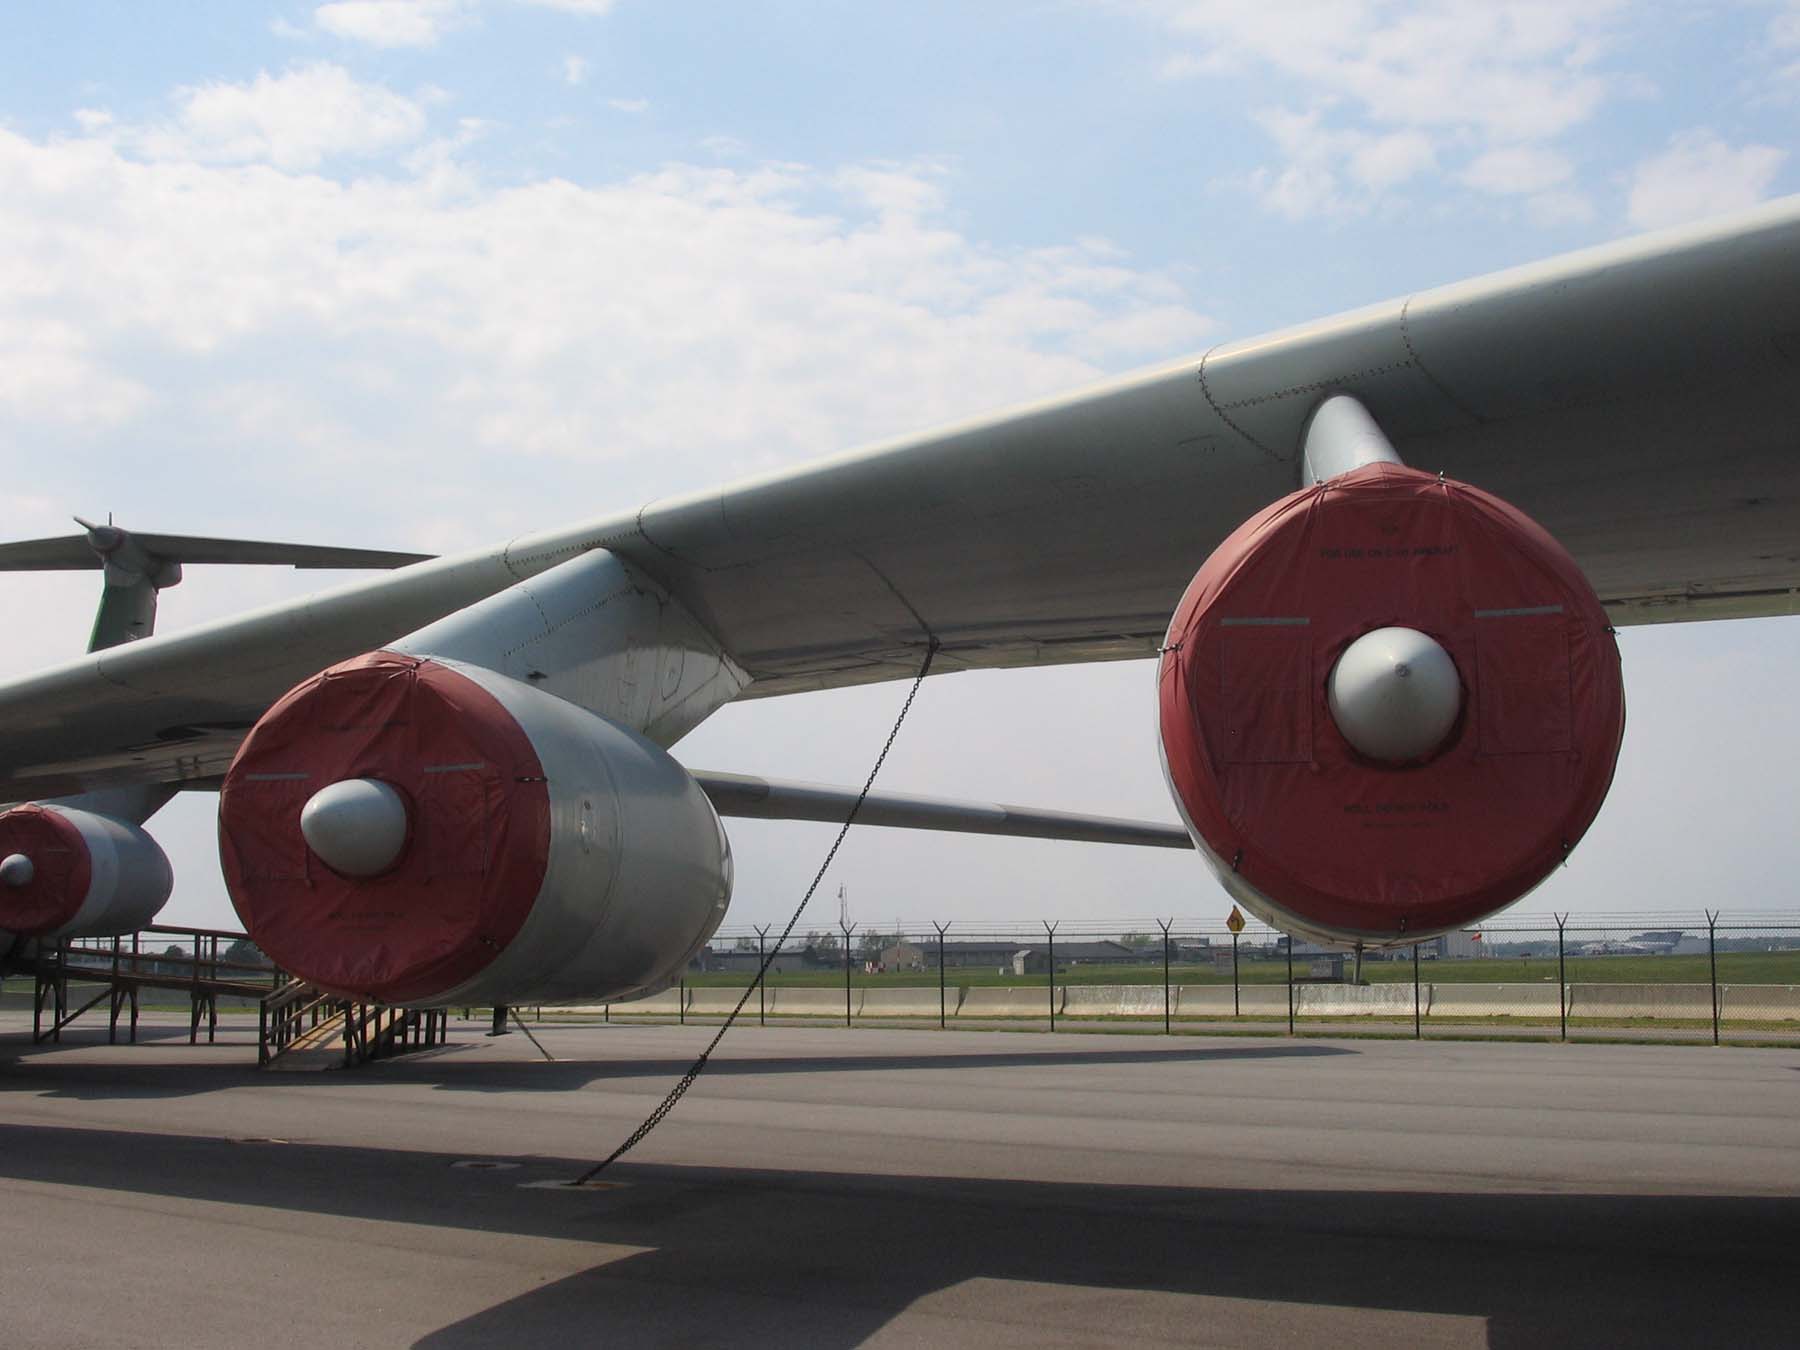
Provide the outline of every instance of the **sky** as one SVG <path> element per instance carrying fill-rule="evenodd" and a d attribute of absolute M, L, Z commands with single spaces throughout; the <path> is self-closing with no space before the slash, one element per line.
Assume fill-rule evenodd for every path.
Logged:
<path fill-rule="evenodd" d="M 988 0 L 984 3 L 619 0 L 397 0 L 161 6 L 71 1 L 9 10 L 0 75 L 0 539 L 66 534 L 72 512 L 149 530 L 440 551 L 471 547 L 915 430 L 1355 306 L 1799 190 L 1800 4 L 1343 0 Z M 1570 864 L 1518 907 L 1525 915 L 1800 910 L 1788 753 L 1800 740 L 1800 619 L 1624 630 L 1630 722 L 1612 799 Z M 883 774 L 885 788 L 1173 820 L 1155 749 L 1151 665 L 1125 664 L 950 676 L 928 682 Z M 1229 902 L 1194 858 L 1172 852 L 866 830 L 851 837 L 800 931 L 834 923 L 840 883 L 856 923 L 1220 922 Z M 675 749 L 694 768 L 860 782 L 906 692 L 895 685 L 729 706 Z M 0 577 L 0 679 L 79 652 L 92 619 L 94 574 Z M 735 924 L 783 922 L 831 840 L 828 826 L 737 821 Z M 178 870 L 167 921 L 235 926 L 217 868 L 212 797 L 195 793 L 151 823 Z M 195 568 L 162 598 L 160 632 L 311 590 L 335 578 L 273 570 Z"/>

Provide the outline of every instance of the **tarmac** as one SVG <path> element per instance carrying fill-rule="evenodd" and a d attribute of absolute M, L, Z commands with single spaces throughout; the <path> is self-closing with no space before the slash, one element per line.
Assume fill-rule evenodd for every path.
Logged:
<path fill-rule="evenodd" d="M 73 1027 L 60 1047 L 30 1045 L 27 1017 L 0 1013 L 0 1280 L 9 1340 L 29 1346 L 981 1346 L 1178 1345 L 1291 1346 L 1793 1345 L 1800 1302 L 1800 1051 L 1785 1048 L 1074 1035 L 740 1026 L 670 1117 L 590 1190 L 566 1186 L 647 1117 L 716 1028 L 548 1022 L 531 1026 L 552 1064 L 521 1034 L 488 1039 L 483 1022 L 453 1023 L 448 1047 L 348 1071 L 273 1073 L 255 1070 L 253 1035 L 228 1018 L 215 1045 L 187 1045 L 185 1016 L 148 1014 L 140 1045 L 106 1046 L 103 1027 Z"/>

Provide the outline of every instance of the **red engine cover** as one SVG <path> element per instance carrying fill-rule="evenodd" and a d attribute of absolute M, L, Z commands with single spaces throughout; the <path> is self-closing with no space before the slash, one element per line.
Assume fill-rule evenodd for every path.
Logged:
<path fill-rule="evenodd" d="M 1345 939 L 1387 940 L 1428 935 L 1477 921 L 1526 894 L 1559 863 L 1591 824 L 1609 788 L 1623 731 L 1624 701 L 1617 650 L 1604 612 L 1576 563 L 1545 531 L 1510 505 L 1471 486 L 1396 466 L 1373 464 L 1288 496 L 1249 520 L 1222 544 L 1196 574 L 1173 617 L 1159 674 L 1160 727 L 1166 771 L 1198 846 L 1210 854 L 1231 891 L 1276 924 Z M 1358 635 L 1389 625 L 1418 629 L 1442 644 L 1456 664 L 1464 690 L 1462 716 L 1443 749 L 1426 763 L 1398 767 L 1366 761 L 1340 736 L 1327 705 L 1327 679 L 1339 655 Z"/>
<path fill-rule="evenodd" d="M 30 936 L 53 932 L 74 918 L 88 896 L 92 881 L 92 858 L 78 826 L 58 812 L 29 804 L 0 813 L 0 858 L 20 852 L 33 860 L 35 875 L 25 887 L 0 887 L 0 930 Z"/>
<path fill-rule="evenodd" d="M 232 901 L 251 938 L 282 967 L 335 993 L 389 1003 L 428 999 L 480 972 L 519 931 L 542 886 L 550 835 L 549 793 L 531 740 L 495 698 L 464 675 L 432 662 L 379 651 L 332 667 L 293 689 L 269 710 L 244 741 L 225 779 L 220 800 L 221 859 Z M 311 853 L 300 830 L 300 810 L 314 792 L 341 779 L 375 777 L 397 788 L 408 801 L 410 837 L 395 870 L 374 879 L 349 879 L 332 872 Z"/>

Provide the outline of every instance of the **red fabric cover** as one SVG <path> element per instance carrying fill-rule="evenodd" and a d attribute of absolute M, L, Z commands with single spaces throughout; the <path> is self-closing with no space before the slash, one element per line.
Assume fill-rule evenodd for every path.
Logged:
<path fill-rule="evenodd" d="M 0 930 L 32 937 L 52 931 L 73 919 L 89 893 L 92 876 L 91 856 L 79 828 L 58 812 L 28 803 L 0 814 L 0 859 L 18 852 L 27 856 L 34 865 L 34 880 L 22 887 L 0 886 Z"/>
<path fill-rule="evenodd" d="M 1373 465 L 1290 495 L 1245 522 L 1201 566 L 1173 617 L 1159 674 L 1159 723 L 1170 777 L 1199 841 L 1264 897 L 1318 929 L 1363 938 L 1440 931 L 1478 920 L 1512 902 L 1544 878 L 1591 825 L 1610 784 L 1623 731 L 1624 705 L 1618 654 L 1604 612 L 1576 563 L 1544 530 L 1505 502 L 1470 486 L 1397 466 Z M 1343 648 L 1363 633 L 1392 624 L 1423 630 L 1448 650 L 1464 682 L 1464 712 L 1445 747 L 1426 763 L 1396 768 L 1360 758 L 1338 732 L 1327 703 L 1327 678 Z"/>
<path fill-rule="evenodd" d="M 483 970 L 518 932 L 540 892 L 550 844 L 549 798 L 542 767 L 526 731 L 490 694 L 465 676 L 435 662 L 378 651 L 334 666 L 293 689 L 269 710 L 244 741 L 224 781 L 220 805 L 221 858 L 231 899 L 251 938 L 281 967 L 336 994 L 385 1003 L 425 1002 Z M 308 850 L 299 827 L 300 810 L 315 791 L 355 776 L 380 779 L 399 790 L 408 802 L 410 836 L 398 865 L 377 878 L 356 879 L 335 874 Z"/>

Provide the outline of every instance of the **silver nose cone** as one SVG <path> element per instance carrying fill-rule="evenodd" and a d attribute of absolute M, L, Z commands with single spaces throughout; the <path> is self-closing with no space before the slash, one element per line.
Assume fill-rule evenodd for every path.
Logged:
<path fill-rule="evenodd" d="M 1333 719 L 1346 740 L 1366 757 L 1388 763 L 1405 763 L 1426 758 L 1441 746 L 1455 724 L 1461 709 L 1461 684 L 1453 661 L 1441 645 L 1425 634 L 1403 626 L 1374 630 L 1353 642 L 1340 657 L 1328 679 L 1328 702 Z"/>
<path fill-rule="evenodd" d="M 408 820 L 405 800 L 396 789 L 376 779 L 358 778 L 336 782 L 315 793 L 301 810 L 300 828 L 308 846 L 332 870 L 349 877 L 373 877 L 390 869 L 399 859 L 406 842 Z"/>
<path fill-rule="evenodd" d="M 0 884 L 10 888 L 21 888 L 30 884 L 35 878 L 35 867 L 30 857 L 21 853 L 13 853 L 0 860 Z"/>

